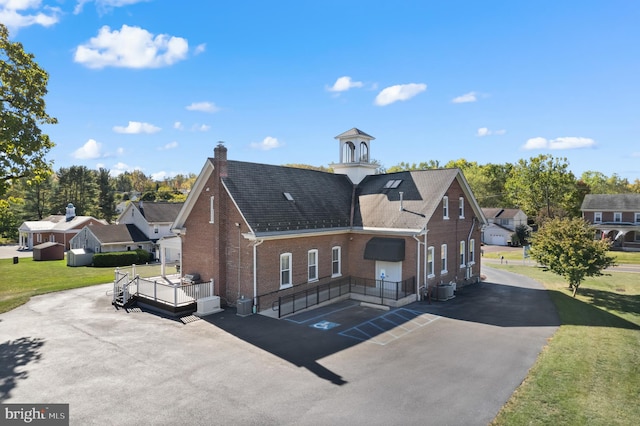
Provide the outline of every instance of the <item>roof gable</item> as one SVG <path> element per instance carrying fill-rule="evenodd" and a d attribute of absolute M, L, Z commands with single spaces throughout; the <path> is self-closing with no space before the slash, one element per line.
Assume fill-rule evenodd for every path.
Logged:
<path fill-rule="evenodd" d="M 170 223 L 174 222 L 184 203 L 156 202 L 143 202 L 138 208 L 149 224 L 150 223 Z"/>

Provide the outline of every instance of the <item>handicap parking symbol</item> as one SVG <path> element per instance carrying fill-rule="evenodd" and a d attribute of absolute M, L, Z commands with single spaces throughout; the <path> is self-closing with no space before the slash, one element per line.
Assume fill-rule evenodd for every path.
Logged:
<path fill-rule="evenodd" d="M 341 324 L 339 324 L 327 321 L 322 321 L 309 326 L 318 329 L 325 330 L 325 331 L 338 326 Z"/>

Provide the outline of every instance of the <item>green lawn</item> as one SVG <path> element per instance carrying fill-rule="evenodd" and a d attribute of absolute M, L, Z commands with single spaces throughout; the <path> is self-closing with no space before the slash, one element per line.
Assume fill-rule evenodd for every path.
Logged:
<path fill-rule="evenodd" d="M 523 252 L 522 247 L 516 250 L 509 248 L 509 250 L 494 252 L 484 252 L 483 257 L 494 259 L 499 259 L 501 255 L 506 259 L 512 261 L 523 260 Z M 640 264 L 640 252 L 629 252 L 611 251 L 607 253 L 616 259 L 616 264 Z"/>
<path fill-rule="evenodd" d="M 112 282 L 114 278 L 114 268 L 66 267 L 66 260 L 54 261 L 35 261 L 30 258 L 20 258 L 18 264 L 13 264 L 13 259 L 0 259 L 0 313 L 8 311 L 27 302 L 31 296 L 62 290 Z M 136 274 L 145 277 L 156 275 L 160 275 L 160 265 L 140 266 L 136 268 Z"/>
<path fill-rule="evenodd" d="M 493 422 L 494 425 L 636 425 L 640 416 L 640 320 L 640 274 L 616 272 L 608 276 L 587 279 L 580 287 L 576 299 L 572 298 L 566 282 L 550 272 L 543 272 L 540 268 L 517 265 L 490 265 L 509 271 L 529 276 L 543 283 L 559 312 L 562 325 L 544 349 L 527 377 Z"/>

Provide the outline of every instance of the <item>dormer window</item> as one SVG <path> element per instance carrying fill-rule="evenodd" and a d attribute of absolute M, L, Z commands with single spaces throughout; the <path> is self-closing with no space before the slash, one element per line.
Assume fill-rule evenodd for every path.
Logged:
<path fill-rule="evenodd" d="M 294 201 L 294 199 L 290 193 L 286 192 L 283 193 L 283 194 L 285 198 L 289 201 Z"/>

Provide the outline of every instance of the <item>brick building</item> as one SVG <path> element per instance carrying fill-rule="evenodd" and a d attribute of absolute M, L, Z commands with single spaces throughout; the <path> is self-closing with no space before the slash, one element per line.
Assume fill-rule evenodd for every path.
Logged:
<path fill-rule="evenodd" d="M 182 244 L 182 274 L 198 274 L 203 281 L 214 279 L 216 291 L 229 305 L 242 298 L 253 299 L 254 311 L 268 310 L 277 296 L 303 290 L 311 290 L 319 285 L 346 280 L 371 283 L 372 287 L 402 286 L 406 300 L 414 302 L 425 286 L 431 289 L 438 284 L 455 282 L 461 285 L 476 281 L 480 274 L 480 231 L 486 221 L 460 169 L 444 169 L 375 174 L 377 166 L 369 160 L 372 136 L 354 128 L 336 137 L 340 148 L 340 162 L 332 166 L 336 173 L 227 160 L 227 148 L 220 144 L 214 149 L 214 157 L 207 160 L 174 224 L 173 231 L 180 236 Z"/>

